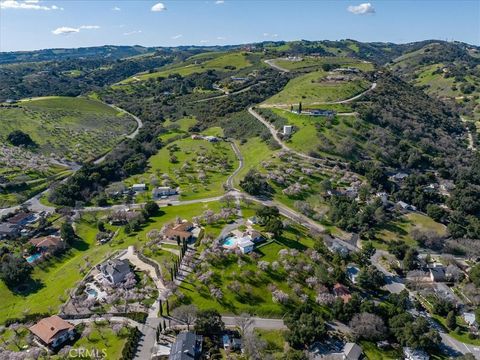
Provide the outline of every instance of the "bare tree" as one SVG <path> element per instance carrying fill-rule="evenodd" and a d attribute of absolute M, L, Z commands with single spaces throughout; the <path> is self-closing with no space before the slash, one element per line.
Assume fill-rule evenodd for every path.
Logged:
<path fill-rule="evenodd" d="M 368 340 L 381 340 L 386 336 L 387 330 L 383 321 L 380 317 L 374 314 L 364 312 L 364 313 L 354 315 L 354 316 L 350 322 L 350 326 L 354 335 L 358 339 L 362 338 Z"/>
<path fill-rule="evenodd" d="M 261 339 L 253 332 L 248 332 L 243 338 L 243 342 L 245 354 L 246 358 L 253 360 L 260 360 L 264 358 L 264 351 L 267 345 L 266 342 Z"/>
<path fill-rule="evenodd" d="M 250 328 L 253 324 L 253 319 L 250 314 L 246 313 L 241 313 L 240 316 L 236 317 L 235 319 L 235 323 L 236 325 L 239 329 L 240 334 L 243 338 L 246 335 Z"/>
<path fill-rule="evenodd" d="M 190 325 L 193 325 L 196 319 L 198 311 L 197 307 L 194 305 L 183 305 L 176 308 L 172 311 L 172 316 L 177 319 L 181 321 L 187 325 L 187 330 L 190 330 Z"/>

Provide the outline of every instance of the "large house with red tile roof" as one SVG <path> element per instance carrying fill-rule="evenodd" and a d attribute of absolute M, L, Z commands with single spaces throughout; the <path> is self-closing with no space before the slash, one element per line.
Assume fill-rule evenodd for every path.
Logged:
<path fill-rule="evenodd" d="M 29 328 L 33 335 L 42 343 L 46 345 L 54 348 L 59 346 L 68 340 L 73 340 L 74 335 L 75 331 L 74 329 L 74 325 L 64 320 L 58 316 L 55 315 L 50 317 L 42 319 L 37 323 Z"/>

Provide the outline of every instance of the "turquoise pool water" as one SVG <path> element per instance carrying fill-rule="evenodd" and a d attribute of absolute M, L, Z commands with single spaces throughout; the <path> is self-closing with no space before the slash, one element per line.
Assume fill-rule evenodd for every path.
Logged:
<path fill-rule="evenodd" d="M 91 288 L 88 288 L 86 291 L 88 294 L 94 297 L 97 297 L 98 294 L 97 291 Z"/>
<path fill-rule="evenodd" d="M 26 260 L 28 263 L 32 263 L 34 262 L 42 256 L 42 254 L 41 253 L 38 253 L 34 254 L 26 258 Z"/>
<path fill-rule="evenodd" d="M 235 237 L 231 236 L 230 236 L 226 238 L 225 239 L 223 245 L 225 245 L 231 247 L 235 245 L 236 245 L 237 241 Z"/>

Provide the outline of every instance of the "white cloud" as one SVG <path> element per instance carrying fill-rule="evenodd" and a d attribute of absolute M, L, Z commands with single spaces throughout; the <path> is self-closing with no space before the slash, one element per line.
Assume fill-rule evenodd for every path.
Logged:
<path fill-rule="evenodd" d="M 60 27 L 56 29 L 51 32 L 55 35 L 62 35 L 74 33 L 77 33 L 81 30 L 77 28 L 67 27 Z"/>
<path fill-rule="evenodd" d="M 223 0 L 216 0 L 215 3 L 215 4 L 220 5 L 218 4 L 223 4 L 226 2 Z"/>
<path fill-rule="evenodd" d="M 78 29 L 99 29 L 100 27 L 101 26 L 95 25 L 83 25 Z"/>
<path fill-rule="evenodd" d="M 123 35 L 127 36 L 137 34 L 139 34 L 143 32 L 140 30 L 136 30 L 132 31 L 123 33 Z"/>
<path fill-rule="evenodd" d="M 64 10 L 56 5 L 49 6 L 41 5 L 39 0 L 26 0 L 22 1 L 12 0 L 0 0 L 0 9 L 9 9 L 32 10 L 43 10 L 47 11 L 54 10 Z"/>
<path fill-rule="evenodd" d="M 200 43 L 205 44 L 205 43 L 209 43 L 209 40 L 200 40 Z"/>
<path fill-rule="evenodd" d="M 184 36 L 182 34 L 178 34 L 171 37 L 173 39 L 178 39 Z"/>
<path fill-rule="evenodd" d="M 356 6 L 350 5 L 352 6 L 348 6 L 347 10 L 352 13 L 358 15 L 368 14 L 371 13 L 375 13 L 375 10 L 371 3 L 363 3 Z"/>
<path fill-rule="evenodd" d="M 97 25 L 83 25 L 77 28 L 63 26 L 56 29 L 51 32 L 55 35 L 65 35 L 69 34 L 78 33 L 82 30 L 100 29 L 99 28 L 101 27 Z"/>
<path fill-rule="evenodd" d="M 158 3 L 154 5 L 153 5 L 151 9 L 151 11 L 156 12 L 161 12 L 167 10 L 166 6 L 162 3 Z"/>
<path fill-rule="evenodd" d="M 221 36 L 219 36 L 215 39 L 220 40 L 225 40 L 228 38 Z"/>
<path fill-rule="evenodd" d="M 121 11 L 121 8 L 117 6 L 116 6 L 111 9 L 114 11 Z"/>

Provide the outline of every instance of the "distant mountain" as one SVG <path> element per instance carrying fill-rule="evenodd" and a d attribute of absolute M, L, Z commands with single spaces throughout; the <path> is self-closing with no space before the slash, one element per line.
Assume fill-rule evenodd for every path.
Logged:
<path fill-rule="evenodd" d="M 47 49 L 31 51 L 4 52 L 0 52 L 0 64 L 47 61 L 86 58 L 91 58 L 93 57 L 113 60 L 147 53 L 155 51 L 155 48 L 151 48 L 139 46 L 120 46 L 106 45 L 104 46 L 79 48 L 65 49 Z"/>

